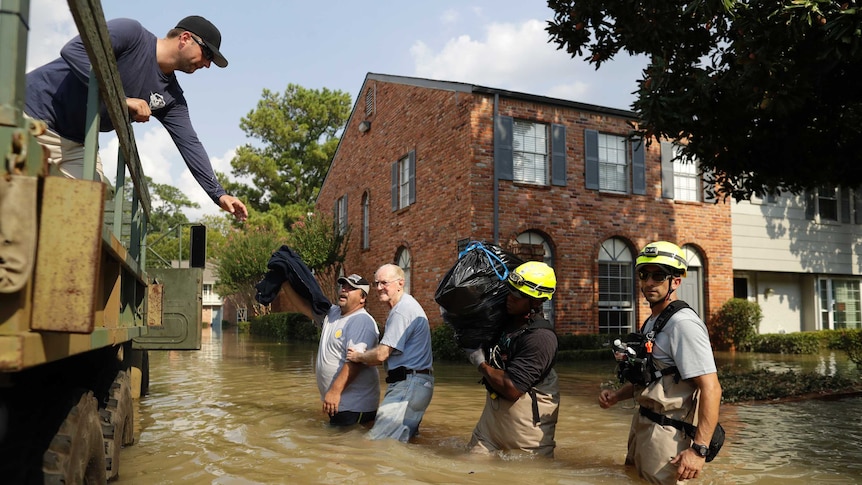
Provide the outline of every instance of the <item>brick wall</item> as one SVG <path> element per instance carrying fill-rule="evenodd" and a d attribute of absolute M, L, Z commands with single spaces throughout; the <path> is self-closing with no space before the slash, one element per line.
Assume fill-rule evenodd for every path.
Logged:
<path fill-rule="evenodd" d="M 345 272 L 361 274 L 373 282 L 373 272 L 383 263 L 394 262 L 399 247 L 408 248 L 412 257 L 412 293 L 421 303 L 434 326 L 443 323 L 433 296 L 440 280 L 456 260 L 459 239 L 493 239 L 493 128 L 494 96 L 367 79 L 317 202 L 319 210 L 331 212 L 336 198 L 348 195 L 348 221 L 352 229 Z M 709 315 L 732 296 L 730 212 L 728 205 L 678 202 L 661 198 L 660 144 L 654 143 L 647 150 L 647 195 L 614 195 L 584 188 L 584 128 L 622 135 L 630 133 L 626 118 L 500 96 L 497 108 L 500 114 L 535 122 L 565 124 L 567 129 L 567 186 L 538 186 L 506 181 L 499 182 L 499 243 L 509 248 L 519 233 L 533 230 L 543 235 L 552 246 L 558 286 L 554 299 L 557 333 L 595 333 L 598 329 L 598 253 L 603 241 L 615 237 L 625 241 L 633 253 L 652 240 L 663 240 L 693 245 L 701 252 L 704 276 L 704 307 Z M 390 164 L 407 155 L 410 150 L 416 151 L 416 203 L 394 213 L 390 208 Z M 360 250 L 363 193 L 368 193 L 370 204 L 370 249 Z M 389 309 L 376 300 L 376 292 L 372 290 L 367 309 L 383 324 Z M 375 91 L 375 112 L 365 117 L 365 93 L 370 88 Z M 641 302 L 634 319 L 641 322 L 648 314 L 648 306 Z M 371 130 L 361 134 L 357 126 L 365 119 L 371 121 Z"/>

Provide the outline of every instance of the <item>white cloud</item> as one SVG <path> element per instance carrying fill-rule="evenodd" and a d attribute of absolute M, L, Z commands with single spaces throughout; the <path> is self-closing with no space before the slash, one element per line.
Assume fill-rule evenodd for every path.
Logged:
<path fill-rule="evenodd" d="M 200 186 L 189 171 L 184 169 L 178 181 L 179 182 L 173 185 L 179 189 L 188 196 L 190 200 L 199 204 L 200 209 L 188 209 L 183 211 L 191 222 L 199 221 L 203 215 L 221 215 L 228 214 L 215 204 Z M 231 169 L 230 162 L 233 158 L 237 149 L 235 148 L 229 150 L 220 156 L 210 158 L 214 171 L 230 174 Z"/>
<path fill-rule="evenodd" d="M 519 24 L 505 23 L 492 23 L 486 26 L 483 39 L 475 39 L 468 35 L 461 35 L 449 40 L 438 52 L 421 40 L 415 42 L 409 50 L 414 61 L 415 75 L 419 77 L 476 84 L 484 86 L 608 106 L 625 107 L 630 100 L 608 99 L 611 92 L 619 93 L 621 85 L 634 87 L 640 63 L 622 54 L 614 63 L 617 69 L 612 69 L 610 63 L 597 73 L 593 66 L 580 59 L 574 59 L 551 43 L 543 21 L 532 19 Z"/>
<path fill-rule="evenodd" d="M 71 16 L 67 1 L 63 0 L 34 0 L 30 6 L 28 46 L 26 65 L 27 72 L 58 57 L 60 48 L 72 38 L 77 35 L 77 29 Z"/>

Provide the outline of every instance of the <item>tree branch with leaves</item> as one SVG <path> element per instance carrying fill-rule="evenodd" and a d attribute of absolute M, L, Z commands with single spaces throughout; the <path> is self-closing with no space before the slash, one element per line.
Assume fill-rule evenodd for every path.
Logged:
<path fill-rule="evenodd" d="M 637 98 L 632 107 L 640 119 L 636 126 L 636 136 L 680 141 L 679 157 L 699 160 L 702 171 L 713 179 L 721 195 L 739 200 L 784 190 L 796 193 L 826 185 L 856 187 L 862 184 L 862 138 L 857 134 L 862 118 L 862 92 L 855 87 L 862 74 L 862 12 L 857 1 L 799 0 L 745 2 L 734 0 L 705 0 L 685 2 L 661 0 L 620 0 L 612 2 L 596 0 L 548 0 L 554 15 L 547 28 L 552 43 L 599 68 L 620 52 L 646 56 L 650 61 L 638 83 Z"/>

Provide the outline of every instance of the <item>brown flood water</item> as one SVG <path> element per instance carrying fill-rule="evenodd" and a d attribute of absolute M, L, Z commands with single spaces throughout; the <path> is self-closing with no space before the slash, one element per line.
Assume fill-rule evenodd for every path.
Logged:
<path fill-rule="evenodd" d="M 475 457 L 464 450 L 484 402 L 484 388 L 477 384 L 478 375 L 469 365 L 435 364 L 436 389 L 415 443 L 365 440 L 361 428 L 344 432 L 329 428 L 322 412 L 313 372 L 315 345 L 275 343 L 225 330 L 205 329 L 201 352 L 151 352 L 151 393 L 135 403 L 136 444 L 122 450 L 119 484 L 426 484 L 499 484 L 519 481 L 534 484 L 616 484 L 639 483 L 623 466 L 628 428 L 633 408 L 630 404 L 603 411 L 595 402 L 602 383 L 613 378 L 612 361 L 558 365 L 562 397 L 555 460 L 514 457 Z M 816 400 L 783 404 L 722 406 L 721 420 L 729 439 L 717 460 L 707 465 L 704 479 L 691 483 L 787 484 L 862 483 L 862 397 L 828 401 Z M 804 361 L 757 361 L 745 364 L 830 369 L 848 365 L 832 356 Z"/>

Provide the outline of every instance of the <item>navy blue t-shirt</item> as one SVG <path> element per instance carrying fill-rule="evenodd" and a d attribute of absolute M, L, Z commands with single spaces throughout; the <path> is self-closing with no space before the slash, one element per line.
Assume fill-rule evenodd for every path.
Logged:
<path fill-rule="evenodd" d="M 226 192 L 216 179 L 210 160 L 191 123 L 188 107 L 181 88 L 174 74 L 163 74 L 158 65 L 156 55 L 157 37 L 145 29 L 139 22 L 129 19 L 113 19 L 107 25 L 126 97 L 143 99 L 148 102 L 153 116 L 161 122 L 172 138 L 193 176 L 215 203 Z M 44 120 L 53 131 L 70 140 L 83 143 L 84 135 L 90 62 L 80 37 L 76 37 L 62 48 L 59 58 L 28 73 L 27 78 L 25 113 L 34 118 Z M 100 119 L 100 131 L 107 132 L 115 130 L 103 104 Z"/>

